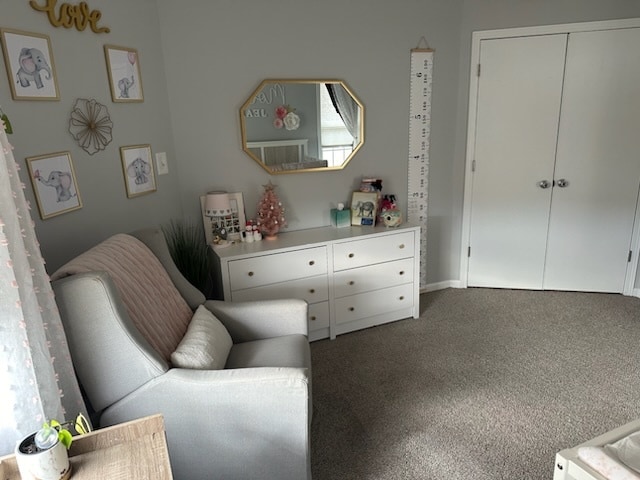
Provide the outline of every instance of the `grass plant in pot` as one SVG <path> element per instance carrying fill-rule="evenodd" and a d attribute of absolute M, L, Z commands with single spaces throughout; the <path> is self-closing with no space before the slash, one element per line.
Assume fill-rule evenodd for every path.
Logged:
<path fill-rule="evenodd" d="M 190 221 L 180 220 L 171 222 L 162 228 L 172 258 L 178 269 L 187 280 L 204 294 L 207 298 L 211 298 L 212 292 L 212 272 L 213 266 L 211 253 L 205 239 L 204 231 L 200 225 Z"/>

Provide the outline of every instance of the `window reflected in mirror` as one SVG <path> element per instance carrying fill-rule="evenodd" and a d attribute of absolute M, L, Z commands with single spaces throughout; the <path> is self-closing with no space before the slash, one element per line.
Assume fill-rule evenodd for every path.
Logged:
<path fill-rule="evenodd" d="M 364 143 L 364 107 L 344 82 L 336 80 L 264 80 L 250 96 L 240 109 L 242 142 L 244 151 L 271 174 L 334 170 L 343 169 Z"/>

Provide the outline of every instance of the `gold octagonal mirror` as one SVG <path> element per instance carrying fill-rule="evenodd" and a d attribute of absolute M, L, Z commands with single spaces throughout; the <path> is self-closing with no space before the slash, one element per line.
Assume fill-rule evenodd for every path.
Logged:
<path fill-rule="evenodd" d="M 261 82 L 240 109 L 241 133 L 243 150 L 270 174 L 311 172 L 343 169 L 364 143 L 364 106 L 342 80 L 287 80 L 269 79 Z"/>

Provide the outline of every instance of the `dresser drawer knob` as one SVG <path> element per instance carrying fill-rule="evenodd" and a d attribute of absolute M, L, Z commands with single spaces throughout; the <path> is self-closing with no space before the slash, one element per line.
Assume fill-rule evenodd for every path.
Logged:
<path fill-rule="evenodd" d="M 316 316 L 311 316 L 310 319 L 311 321 L 315 321 L 316 320 Z"/>
<path fill-rule="evenodd" d="M 249 271 L 251 272 L 248 272 L 248 276 L 250 277 L 254 276 L 254 272 L 253 271 Z"/>
<path fill-rule="evenodd" d="M 355 284 L 355 281 L 351 280 L 353 281 L 349 281 L 348 284 L 349 285 L 351 286 Z"/>
<path fill-rule="evenodd" d="M 402 301 L 406 298 L 404 296 L 400 296 L 399 299 L 401 301 Z"/>
<path fill-rule="evenodd" d="M 309 288 L 309 293 L 313 294 L 314 292 L 315 294 L 315 289 L 311 288 L 310 290 Z"/>
<path fill-rule="evenodd" d="M 312 266 L 315 264 L 315 261 L 311 260 L 310 262 L 309 260 L 309 265 Z"/>
<path fill-rule="evenodd" d="M 400 271 L 399 274 L 399 275 L 403 275 L 406 273 L 404 271 Z"/>
<path fill-rule="evenodd" d="M 354 307 L 350 307 L 347 309 L 351 312 L 352 312 L 356 309 Z"/>
<path fill-rule="evenodd" d="M 399 247 L 400 249 L 404 249 L 405 248 L 405 244 L 400 244 Z"/>
<path fill-rule="evenodd" d="M 349 255 L 348 253 L 348 258 L 352 258 L 356 255 L 354 253 L 350 253 Z"/>

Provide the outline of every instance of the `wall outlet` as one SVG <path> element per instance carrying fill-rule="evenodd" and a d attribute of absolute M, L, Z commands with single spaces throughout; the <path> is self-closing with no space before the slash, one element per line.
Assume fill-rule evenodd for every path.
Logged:
<path fill-rule="evenodd" d="M 159 152 L 155 154 L 157 173 L 159 175 L 169 174 L 168 166 L 168 162 L 166 154 L 166 152 Z"/>

